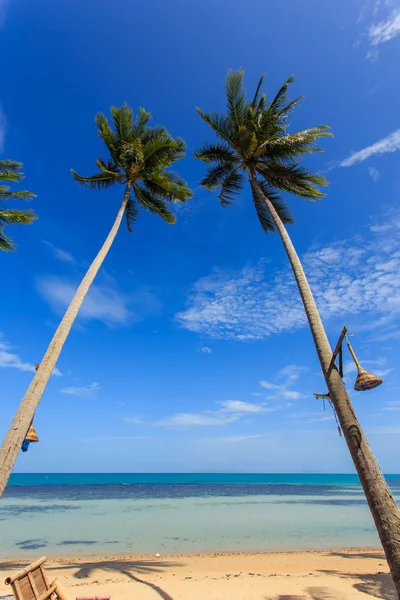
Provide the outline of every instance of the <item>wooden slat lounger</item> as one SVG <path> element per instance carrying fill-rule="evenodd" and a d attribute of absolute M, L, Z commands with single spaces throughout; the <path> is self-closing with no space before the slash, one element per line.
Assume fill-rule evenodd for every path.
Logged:
<path fill-rule="evenodd" d="M 43 557 L 36 561 L 14 575 L 9 577 L 5 581 L 6 584 L 11 586 L 16 600 L 70 600 L 69 596 L 61 585 L 55 580 L 50 584 L 43 566 L 48 557 Z M 110 596 L 104 597 L 96 597 L 85 598 L 78 598 L 75 600 L 110 600 Z"/>

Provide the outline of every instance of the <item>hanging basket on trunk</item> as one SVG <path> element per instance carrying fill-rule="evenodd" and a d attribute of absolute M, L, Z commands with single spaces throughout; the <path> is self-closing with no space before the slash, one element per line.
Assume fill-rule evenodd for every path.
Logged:
<path fill-rule="evenodd" d="M 39 442 L 39 439 L 35 429 L 33 425 L 33 423 L 31 423 L 27 433 L 21 447 L 22 452 L 26 452 L 29 448 L 30 443 L 33 442 Z"/>
<path fill-rule="evenodd" d="M 25 440 L 32 442 L 39 442 L 39 439 L 35 429 L 32 423 L 31 424 L 26 435 Z"/>
<path fill-rule="evenodd" d="M 383 383 L 381 379 L 365 370 L 360 364 L 358 360 L 350 343 L 347 342 L 348 347 L 354 361 L 356 365 L 358 373 L 354 387 L 355 391 L 364 391 L 375 388 Z"/>

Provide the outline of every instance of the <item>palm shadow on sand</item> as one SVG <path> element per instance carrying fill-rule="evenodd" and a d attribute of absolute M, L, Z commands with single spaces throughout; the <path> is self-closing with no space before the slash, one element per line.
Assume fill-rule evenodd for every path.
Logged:
<path fill-rule="evenodd" d="M 141 578 L 140 576 L 162 573 L 164 569 L 171 568 L 178 568 L 184 566 L 184 563 L 179 562 L 165 561 L 141 560 L 136 561 L 132 560 L 98 560 L 94 559 L 89 562 L 68 562 L 68 564 L 61 564 L 56 567 L 51 567 L 46 565 L 46 571 L 50 572 L 53 570 L 62 571 L 71 571 L 77 568 L 77 571 L 69 574 L 76 579 L 85 579 L 91 576 L 95 570 L 124 575 L 133 581 L 144 585 L 154 590 L 162 600 L 174 600 L 165 590 L 156 584 Z M 26 566 L 20 563 L 5 562 L 1 563 L 2 568 L 7 570 L 20 569 Z"/>

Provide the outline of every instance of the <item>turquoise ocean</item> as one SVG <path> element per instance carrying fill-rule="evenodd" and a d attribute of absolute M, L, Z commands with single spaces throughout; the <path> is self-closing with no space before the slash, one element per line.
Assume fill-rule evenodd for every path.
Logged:
<path fill-rule="evenodd" d="M 357 475 L 273 474 L 13 474 L 0 504 L 0 554 L 2 558 L 35 557 L 39 555 L 60 556 L 69 554 L 107 556 L 118 554 L 173 554 L 209 551 L 269 551 L 379 547 L 379 541 Z M 396 501 L 400 502 L 400 475 L 386 475 Z"/>

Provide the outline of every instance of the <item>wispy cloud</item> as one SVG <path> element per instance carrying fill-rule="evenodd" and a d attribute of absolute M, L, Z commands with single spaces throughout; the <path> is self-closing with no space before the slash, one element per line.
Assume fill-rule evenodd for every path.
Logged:
<path fill-rule="evenodd" d="M 102 270 L 95 281 L 99 282 L 91 286 L 79 312 L 79 317 L 85 320 L 99 320 L 110 327 L 127 326 L 139 322 L 146 316 L 152 316 L 160 314 L 162 305 L 156 296 L 148 289 L 144 287 L 139 287 L 135 291 L 127 293 L 121 290 L 114 278 Z M 54 276 L 45 276 L 37 279 L 37 288 L 40 295 L 50 306 L 57 315 L 62 314 L 72 299 L 80 283 L 66 278 Z"/>
<path fill-rule="evenodd" d="M 2 152 L 4 148 L 6 129 L 6 121 L 4 113 L 1 104 L 0 106 L 0 153 Z M 0 3 L 0 28 L 1 26 L 1 5 Z"/>
<path fill-rule="evenodd" d="M 212 349 L 208 347 L 201 347 L 201 352 L 205 353 L 206 354 L 210 354 L 212 353 Z"/>
<path fill-rule="evenodd" d="M 220 402 L 222 407 L 221 412 L 228 413 L 242 414 L 251 413 L 259 413 L 264 411 L 266 407 L 261 404 L 257 404 L 245 402 L 237 400 L 228 400 Z"/>
<path fill-rule="evenodd" d="M 86 386 L 78 387 L 68 387 L 60 389 L 61 393 L 69 395 L 78 396 L 92 397 L 101 389 L 99 384 L 96 381 L 91 384 Z"/>
<path fill-rule="evenodd" d="M 143 421 L 140 417 L 136 416 L 128 416 L 123 419 L 127 423 L 140 425 L 144 422 Z"/>
<path fill-rule="evenodd" d="M 279 371 L 278 375 L 278 379 L 284 379 L 284 381 L 280 383 L 273 383 L 264 380 L 260 381 L 260 385 L 262 388 L 273 392 L 273 395 L 268 395 L 266 399 L 275 399 L 280 398 L 296 400 L 304 396 L 297 391 L 289 389 L 299 378 L 301 374 L 309 370 L 305 367 L 292 364 L 293 365 L 288 365 Z"/>
<path fill-rule="evenodd" d="M 383 364 L 385 364 L 385 361 L 377 360 L 364 360 L 363 361 L 361 357 L 360 361 L 363 367 L 371 371 L 375 375 L 383 379 L 387 377 L 392 373 L 394 369 L 390 368 L 383 369 L 378 367 Z M 352 373 L 356 373 L 357 369 L 356 365 L 353 361 L 349 361 L 344 364 L 343 372 L 345 377 Z"/>
<path fill-rule="evenodd" d="M 388 403 L 381 409 L 384 411 L 400 411 L 400 401 L 392 401 Z"/>
<path fill-rule="evenodd" d="M 367 45 L 366 58 L 371 62 L 375 62 L 378 58 L 380 45 L 393 39 L 400 34 L 400 10 L 398 6 L 392 9 L 393 3 L 388 0 L 384 2 L 377 0 L 373 5 L 370 3 L 363 6 L 360 12 L 357 20 L 357 24 L 370 19 L 373 21 L 358 37 L 352 47 L 357 48 Z"/>
<path fill-rule="evenodd" d="M 128 307 L 129 302 L 129 298 L 117 289 L 109 285 L 92 285 L 88 294 L 84 301 L 79 313 L 82 318 L 90 320 L 99 320 L 110 326 L 126 325 L 133 316 Z M 78 285 L 57 277 L 44 277 L 39 279 L 37 284 L 39 293 L 50 305 L 55 312 L 59 314 L 68 306 L 77 289 Z"/>
<path fill-rule="evenodd" d="M 379 177 L 380 179 L 380 174 L 378 170 L 377 169 L 373 167 L 369 167 L 368 170 L 370 176 L 374 182 L 378 181 Z"/>
<path fill-rule="evenodd" d="M 375 233 L 372 239 L 366 239 L 360 236 L 331 243 L 324 247 L 306 252 L 302 258 L 304 267 L 321 313 L 324 319 L 350 318 L 353 324 L 359 323 L 361 314 L 364 320 L 370 319 L 371 327 L 379 321 L 376 317 L 384 317 L 380 333 L 389 333 L 400 314 L 400 224 L 398 219 L 392 218 L 388 223 L 378 224 L 380 232 L 392 231 L 390 236 Z M 289 268 L 278 271 L 266 270 L 263 261 L 254 266 L 246 266 L 239 270 L 228 271 L 215 268 L 211 274 L 197 281 L 188 296 L 186 309 L 175 316 L 179 325 L 191 331 L 217 338 L 247 341 L 264 339 L 271 335 L 303 328 L 306 324 L 306 319 L 293 276 Z"/>
<path fill-rule="evenodd" d="M 51 248 L 55 257 L 59 260 L 65 262 L 73 263 L 74 259 L 72 255 L 68 252 L 62 249 L 55 246 L 47 240 L 43 240 L 43 241 L 47 246 Z"/>
<path fill-rule="evenodd" d="M 16 353 L 10 352 L 11 346 L 5 342 L 0 337 L 0 368 L 13 368 L 22 371 L 30 372 L 35 373 L 35 368 L 34 364 L 22 361 L 20 357 Z"/>
<path fill-rule="evenodd" d="M 373 144 L 359 151 L 352 154 L 340 163 L 340 167 L 349 167 L 355 164 L 362 162 L 375 155 L 394 152 L 400 148 L 400 129 L 397 130 L 385 137 L 379 140 Z"/>
<path fill-rule="evenodd" d="M 265 403 L 259 404 L 246 402 L 235 400 L 222 401 L 217 403 L 222 407 L 218 410 L 205 410 L 199 413 L 179 413 L 157 421 L 154 425 L 162 427 L 180 428 L 224 426 L 238 421 L 244 417 L 248 417 L 255 414 L 275 412 L 286 408 L 282 406 L 269 406 Z"/>
<path fill-rule="evenodd" d="M 188 427 L 211 426 L 221 426 L 229 424 L 239 420 L 240 416 L 236 415 L 211 414 L 203 413 L 199 414 L 193 413 L 179 413 L 170 417 L 157 421 L 156 424 L 161 427 L 182 427 L 184 428 Z"/>
<path fill-rule="evenodd" d="M 240 444 L 252 441 L 269 437 L 273 434 L 269 433 L 264 433 L 262 434 L 252 434 L 236 435 L 219 437 L 207 438 L 206 442 L 208 443 L 233 444 Z"/>
<path fill-rule="evenodd" d="M 393 229 L 393 224 L 391 223 L 385 223 L 387 224 L 378 225 L 374 225 L 370 227 L 370 231 L 374 232 L 375 233 L 381 233 Z"/>
<path fill-rule="evenodd" d="M 385 42 L 389 41 L 395 37 L 400 34 L 400 9 L 394 9 L 388 18 L 377 23 L 371 25 L 368 32 L 369 41 L 372 46 L 377 46 Z"/>
<path fill-rule="evenodd" d="M 23 361 L 16 352 L 11 352 L 12 346 L 6 342 L 0 333 L 0 368 L 12 368 L 21 371 L 36 373 L 35 365 L 31 363 Z M 56 376 L 61 376 L 62 374 L 59 369 L 55 368 L 52 374 Z"/>

